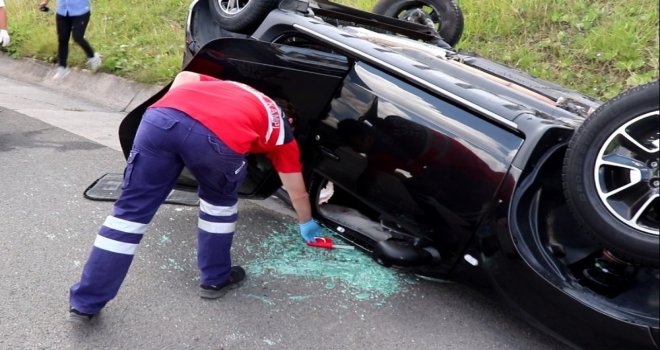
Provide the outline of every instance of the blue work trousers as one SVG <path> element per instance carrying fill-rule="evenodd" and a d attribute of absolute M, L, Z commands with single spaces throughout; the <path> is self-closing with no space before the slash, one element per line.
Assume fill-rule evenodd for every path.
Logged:
<path fill-rule="evenodd" d="M 146 111 L 141 122 L 125 169 L 121 195 L 116 202 L 111 216 L 107 218 L 99 230 L 89 257 L 84 267 L 80 281 L 70 288 L 70 306 L 81 312 L 96 314 L 116 295 L 128 271 L 138 245 L 158 208 L 171 192 L 180 173 L 184 166 L 188 168 L 198 181 L 198 193 L 200 200 L 197 249 L 201 285 L 214 285 L 226 281 L 229 277 L 231 262 L 230 250 L 238 216 L 237 207 L 237 190 L 246 174 L 246 157 L 230 149 L 207 128 L 182 112 L 167 108 L 153 108 Z"/>

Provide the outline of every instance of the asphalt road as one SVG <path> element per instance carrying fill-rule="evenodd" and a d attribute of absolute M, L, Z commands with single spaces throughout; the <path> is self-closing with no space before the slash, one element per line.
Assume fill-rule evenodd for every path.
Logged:
<path fill-rule="evenodd" d="M 564 345 L 523 323 L 495 300 L 458 284 L 427 280 L 383 268 L 358 251 L 323 251 L 302 245 L 288 210 L 274 201 L 240 203 L 240 216 L 233 252 L 234 262 L 246 266 L 248 278 L 242 287 L 213 302 L 197 297 L 198 276 L 195 260 L 195 229 L 198 209 L 190 206 L 162 205 L 143 241 L 120 293 L 90 326 L 77 326 L 66 322 L 69 286 L 77 280 L 99 226 L 110 212 L 112 203 L 88 200 L 82 193 L 101 174 L 122 172 L 124 161 L 114 136 L 123 111 L 65 93 L 3 76 L 0 71 L 0 180 L 2 188 L 0 204 L 0 251 L 0 349 L 381 349 L 566 349 Z"/>

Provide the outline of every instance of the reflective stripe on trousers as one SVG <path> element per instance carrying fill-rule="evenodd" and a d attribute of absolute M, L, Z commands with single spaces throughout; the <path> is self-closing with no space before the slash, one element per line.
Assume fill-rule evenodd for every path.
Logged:
<path fill-rule="evenodd" d="M 111 216 L 107 218 L 99 230 L 89 257 L 84 267 L 80 282 L 70 288 L 70 305 L 82 312 L 94 314 L 100 311 L 108 301 L 115 297 L 127 273 L 139 243 L 158 208 L 171 192 L 178 176 L 185 165 L 196 178 L 199 186 L 200 208 L 198 223 L 198 262 L 201 284 L 211 285 L 223 282 L 229 277 L 231 262 L 230 250 L 237 219 L 237 189 L 246 174 L 245 157 L 232 151 L 208 129 L 183 113 L 167 108 L 148 109 L 138 129 L 133 147 L 127 160 L 121 194 L 115 205 Z"/>

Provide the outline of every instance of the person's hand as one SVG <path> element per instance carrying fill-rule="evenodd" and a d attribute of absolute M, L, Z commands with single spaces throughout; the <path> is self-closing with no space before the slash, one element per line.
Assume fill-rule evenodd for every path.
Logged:
<path fill-rule="evenodd" d="M 38 5 L 38 9 L 42 11 L 44 11 L 44 8 L 46 8 L 48 3 L 48 2 L 49 1 L 45 0 L 43 1 Z"/>
<path fill-rule="evenodd" d="M 301 235 L 306 242 L 314 242 L 315 238 L 321 235 L 322 227 L 312 219 L 304 223 L 299 225 Z"/>
<path fill-rule="evenodd" d="M 9 34 L 7 30 L 1 29 L 0 32 L 0 42 L 2 45 L 2 47 L 7 47 L 10 43 L 10 38 Z"/>

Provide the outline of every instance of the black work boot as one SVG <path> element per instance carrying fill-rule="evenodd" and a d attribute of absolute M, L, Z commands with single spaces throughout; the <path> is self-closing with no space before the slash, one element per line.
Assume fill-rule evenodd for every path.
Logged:
<path fill-rule="evenodd" d="M 246 274 L 244 269 L 240 266 L 232 266 L 229 279 L 222 283 L 214 285 L 200 285 L 200 297 L 207 299 L 216 299 L 221 297 L 226 294 L 227 291 L 234 289 L 240 286 L 241 282 L 245 279 Z"/>

